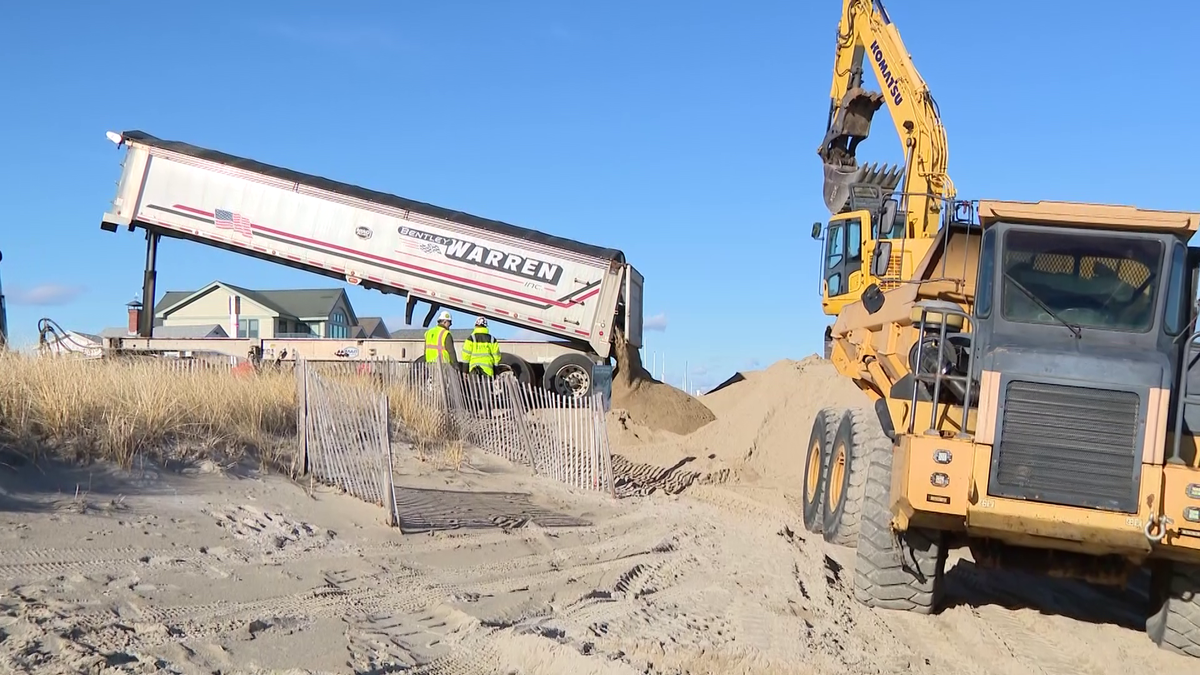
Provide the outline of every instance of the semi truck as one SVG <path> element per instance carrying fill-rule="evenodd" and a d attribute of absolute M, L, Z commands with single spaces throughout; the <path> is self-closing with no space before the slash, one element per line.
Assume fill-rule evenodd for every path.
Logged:
<path fill-rule="evenodd" d="M 144 230 L 147 244 L 142 304 L 145 309 L 130 349 L 155 351 L 153 331 L 157 246 L 161 236 L 190 241 L 258 258 L 406 298 L 405 322 L 411 324 L 417 302 L 428 304 L 425 327 L 441 309 L 453 309 L 550 336 L 556 340 L 528 351 L 531 361 L 510 351 L 504 354 L 504 365 L 565 395 L 584 395 L 591 389 L 591 366 L 608 362 L 617 331 L 635 348 L 642 346 L 643 278 L 619 250 L 581 242 L 173 140 L 164 140 L 137 130 L 107 133 L 108 139 L 126 150 L 115 197 L 100 226 L 108 232 Z M 179 339 L 163 348 L 180 350 Z"/>

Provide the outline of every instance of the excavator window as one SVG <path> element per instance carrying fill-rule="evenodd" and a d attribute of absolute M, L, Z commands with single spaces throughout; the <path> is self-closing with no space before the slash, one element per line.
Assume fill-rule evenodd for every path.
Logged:
<path fill-rule="evenodd" d="M 862 268 L 862 218 L 853 217 L 839 220 L 831 220 L 827 229 L 824 279 L 827 286 L 827 296 L 832 297 L 849 292 L 848 278 L 851 273 Z"/>
<path fill-rule="evenodd" d="M 825 276 L 827 287 L 827 293 L 830 297 L 843 294 L 845 264 L 844 231 L 841 223 L 831 222 L 828 228 L 826 237 Z"/>
<path fill-rule="evenodd" d="M 1005 320 L 1022 323 L 1049 324 L 1065 322 L 1082 327 L 1117 331 L 1148 332 L 1155 322 L 1154 310 L 1164 247 L 1158 240 L 1103 235 L 1023 230 L 1011 230 L 1004 233 L 1003 254 L 1002 309 Z M 1016 283 L 1025 288 L 1037 301 L 1018 288 Z"/>

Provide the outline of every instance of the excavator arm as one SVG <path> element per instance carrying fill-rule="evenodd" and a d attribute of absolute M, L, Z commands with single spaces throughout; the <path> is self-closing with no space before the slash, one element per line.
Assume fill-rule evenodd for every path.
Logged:
<path fill-rule="evenodd" d="M 947 143 L 937 106 L 880 0 L 844 0 L 838 29 L 827 132 L 817 152 L 824 164 L 823 198 L 833 217 L 825 229 L 822 282 L 823 308 L 826 314 L 837 315 L 847 305 L 859 300 L 864 290 L 877 283 L 884 291 L 910 279 L 917 264 L 929 250 L 943 217 L 943 210 L 954 200 L 955 188 L 947 173 Z M 861 166 L 856 156 L 858 145 L 868 137 L 874 113 L 886 104 L 904 149 L 904 167 Z M 883 92 L 870 91 L 864 85 L 865 63 L 869 63 Z M 820 238 L 821 227 L 814 227 L 814 238 Z"/>
<path fill-rule="evenodd" d="M 937 232 L 942 203 L 954 198 L 955 190 L 946 169 L 948 152 L 945 132 L 936 104 L 926 84 L 916 69 L 881 0 L 843 0 L 843 11 L 838 30 L 827 133 L 818 152 L 825 165 L 825 201 L 832 214 L 838 214 L 848 202 L 851 187 L 874 175 L 891 173 L 858 165 L 856 154 L 857 145 L 868 137 L 874 113 L 886 102 L 905 153 L 904 207 L 907 217 L 905 238 L 930 238 Z M 870 63 L 883 92 L 868 91 L 864 87 L 864 59 Z"/>

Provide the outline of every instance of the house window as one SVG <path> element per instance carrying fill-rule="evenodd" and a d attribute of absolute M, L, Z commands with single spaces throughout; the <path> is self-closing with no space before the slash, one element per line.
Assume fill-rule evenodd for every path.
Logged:
<path fill-rule="evenodd" d="M 238 338 L 259 338 L 259 319 L 239 319 L 238 324 Z"/>
<path fill-rule="evenodd" d="M 295 326 L 295 333 L 299 335 L 310 336 L 311 332 L 310 326 L 306 323 L 302 322 L 297 322 Z"/>
<path fill-rule="evenodd" d="M 279 319 L 278 324 L 278 328 L 277 332 L 281 334 L 287 334 L 289 331 L 289 321 L 286 319 Z"/>
<path fill-rule="evenodd" d="M 338 309 L 331 313 L 330 318 L 326 331 L 327 337 L 337 339 L 345 339 L 349 337 L 350 333 L 347 317 L 345 313 Z"/>

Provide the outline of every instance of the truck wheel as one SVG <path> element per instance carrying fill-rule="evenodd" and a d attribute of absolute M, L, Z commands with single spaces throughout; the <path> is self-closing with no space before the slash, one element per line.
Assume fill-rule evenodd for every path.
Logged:
<path fill-rule="evenodd" d="M 802 509 L 804 526 L 810 533 L 821 533 L 824 519 L 822 508 L 826 488 L 829 451 L 844 411 L 831 408 L 824 408 L 819 411 L 814 419 L 806 456 L 803 483 L 804 488 Z"/>
<path fill-rule="evenodd" d="M 532 384 L 533 380 L 532 370 L 528 362 L 519 356 L 507 353 L 502 353 L 500 360 L 500 367 L 498 371 L 507 369 L 521 383 L 527 385 Z"/>
<path fill-rule="evenodd" d="M 543 380 L 543 386 L 550 391 L 571 398 L 579 398 L 590 394 L 592 385 L 592 370 L 593 362 L 587 357 L 581 354 L 571 353 L 561 355 L 552 361 L 546 368 Z"/>
<path fill-rule="evenodd" d="M 868 607 L 906 611 L 921 614 L 931 614 L 940 601 L 944 586 L 943 580 L 946 557 L 946 551 L 941 533 L 913 528 L 903 532 L 895 532 L 891 526 L 892 515 L 889 506 L 893 452 L 889 449 L 878 449 L 872 453 L 866 479 L 857 546 L 854 595 L 857 601 Z"/>
<path fill-rule="evenodd" d="M 1179 654 L 1200 658 L 1200 566 L 1167 562 L 1153 569 L 1151 579 L 1151 614 L 1146 623 L 1146 631 L 1151 640 L 1160 647 Z"/>
<path fill-rule="evenodd" d="M 856 408 L 848 411 L 842 418 L 830 446 L 823 501 L 823 536 L 828 543 L 852 547 L 857 541 L 867 473 L 872 456 L 879 452 L 890 452 L 893 443 L 884 435 L 875 412 Z"/>

